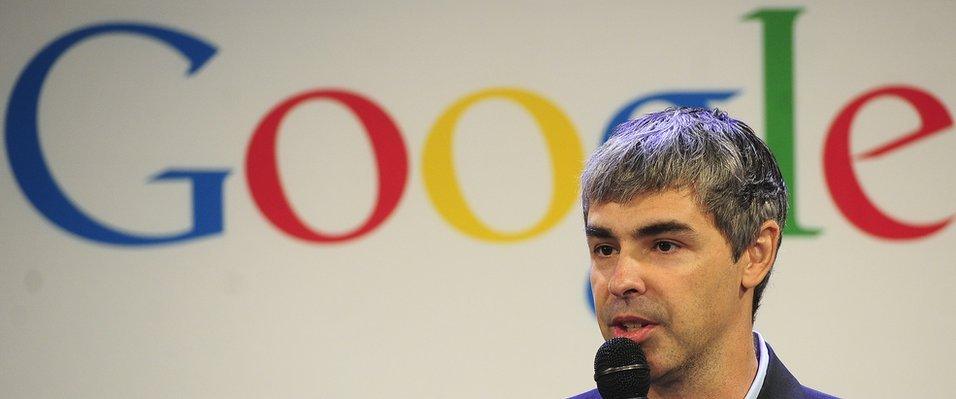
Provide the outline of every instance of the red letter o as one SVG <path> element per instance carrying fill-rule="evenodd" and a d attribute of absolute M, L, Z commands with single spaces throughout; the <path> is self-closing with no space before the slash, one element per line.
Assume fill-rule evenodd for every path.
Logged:
<path fill-rule="evenodd" d="M 281 103 L 268 113 L 259 124 L 250 141 L 246 161 L 246 178 L 254 201 L 264 216 L 285 233 L 304 240 L 316 242 L 335 242 L 349 240 L 363 235 L 373 230 L 387 218 L 397 205 L 406 186 L 408 166 L 406 147 L 394 122 L 378 105 L 360 95 L 340 90 L 316 90 L 295 95 Z M 306 100 L 330 99 L 340 102 L 354 112 L 363 125 L 372 143 L 378 171 L 378 195 L 375 207 L 371 214 L 361 226 L 353 231 L 337 235 L 315 232 L 305 225 L 294 213 L 280 183 L 276 157 L 276 142 L 279 124 L 288 112 Z"/>

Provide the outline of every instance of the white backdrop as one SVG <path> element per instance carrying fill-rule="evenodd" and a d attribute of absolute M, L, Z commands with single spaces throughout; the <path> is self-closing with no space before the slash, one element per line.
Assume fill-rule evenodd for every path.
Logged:
<path fill-rule="evenodd" d="M 223 187 L 223 231 L 205 238 L 145 247 L 104 244 L 71 233 L 46 220 L 22 191 L 5 150 L 0 175 L 0 395 L 7 398 L 419 398 L 565 397 L 593 387 L 591 361 L 601 339 L 583 294 L 588 262 L 578 202 L 550 228 L 525 240 L 498 242 L 477 239 L 447 222 L 425 191 L 423 149 L 436 120 L 463 97 L 493 87 L 520 88 L 546 99 L 568 117 L 585 152 L 594 150 L 612 116 L 632 99 L 665 91 L 735 91 L 733 98 L 713 103 L 764 132 L 762 23 L 743 18 L 767 3 L 672 4 L 668 2 L 544 3 L 307 2 L 168 4 L 99 1 L 21 2 L 0 2 L 0 82 L 4 120 L 21 72 L 39 51 L 68 32 L 107 22 L 126 21 L 172 29 L 213 44 L 218 52 L 196 73 L 186 77 L 186 60 L 154 39 L 128 34 L 101 35 L 78 43 L 57 60 L 43 86 L 38 111 L 40 145 L 58 186 L 90 217 L 125 231 L 159 234 L 186 230 L 191 220 L 190 186 L 184 182 L 148 183 L 150 176 L 172 167 L 230 170 Z M 946 397 L 942 382 L 952 373 L 956 264 L 956 225 L 911 240 L 888 240 L 859 229 L 840 212 L 824 179 L 823 152 L 829 126 L 847 103 L 866 92 L 890 85 L 907 85 L 935 96 L 950 114 L 956 104 L 954 43 L 956 2 L 782 2 L 779 7 L 802 8 L 794 29 L 795 151 L 800 224 L 820 230 L 813 237 L 786 237 L 756 325 L 802 383 L 845 397 Z M 256 207 L 246 177 L 246 153 L 257 124 L 275 105 L 300 92 L 332 88 L 348 90 L 376 102 L 395 122 L 407 149 L 409 177 L 399 204 L 382 224 L 366 235 L 337 243 L 317 243 L 291 237 L 274 226 Z M 338 234 L 357 228 L 375 205 L 377 172 L 364 128 L 342 104 L 325 100 L 306 102 L 289 113 L 281 126 L 277 157 L 282 185 L 297 215 L 316 230 Z M 543 134 L 529 114 L 512 102 L 491 99 L 471 106 L 457 124 L 452 152 L 459 184 L 475 216 L 502 231 L 521 231 L 541 219 L 552 196 L 552 167 Z M 956 209 L 956 182 L 952 175 L 956 136 L 951 128 L 885 156 L 856 164 L 866 194 L 886 213 L 915 224 L 950 219 Z M 915 110 L 902 101 L 886 98 L 867 103 L 852 126 L 852 150 L 859 153 L 900 137 L 921 124 Z M 656 102 L 636 111 L 642 113 L 668 105 Z"/>

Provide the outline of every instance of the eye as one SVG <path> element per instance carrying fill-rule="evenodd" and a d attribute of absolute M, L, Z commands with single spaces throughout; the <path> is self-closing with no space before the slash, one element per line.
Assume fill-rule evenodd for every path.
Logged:
<path fill-rule="evenodd" d="M 608 245 L 600 245 L 594 248 L 594 253 L 599 256 L 605 257 L 610 256 L 614 254 L 615 250 L 614 248 Z"/>
<path fill-rule="evenodd" d="M 664 253 L 670 253 L 675 251 L 679 248 L 678 244 L 668 241 L 659 241 L 654 244 L 654 248 L 658 251 Z"/>

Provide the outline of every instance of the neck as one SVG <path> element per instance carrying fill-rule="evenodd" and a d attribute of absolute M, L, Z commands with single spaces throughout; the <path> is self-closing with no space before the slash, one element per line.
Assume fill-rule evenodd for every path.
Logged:
<path fill-rule="evenodd" d="M 693 361 L 691 365 L 678 376 L 671 378 L 663 378 L 652 383 L 648 397 L 652 399 L 691 398 L 744 398 L 753 382 L 757 372 L 758 364 L 753 342 L 752 327 L 748 325 L 746 329 L 735 330 L 722 345 L 715 345 L 715 350 Z"/>

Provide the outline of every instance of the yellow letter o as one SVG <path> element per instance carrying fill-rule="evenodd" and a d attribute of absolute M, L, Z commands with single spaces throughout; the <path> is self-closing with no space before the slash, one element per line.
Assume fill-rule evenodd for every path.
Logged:
<path fill-rule="evenodd" d="M 518 241 L 530 238 L 552 228 L 570 209 L 576 201 L 579 174 L 583 163 L 583 150 L 574 126 L 561 110 L 544 98 L 528 91 L 514 88 L 490 88 L 467 96 L 456 102 L 441 115 L 430 132 L 423 151 L 423 171 L 425 188 L 431 201 L 441 216 L 454 227 L 467 235 L 484 240 L 500 242 Z M 468 206 L 457 181 L 452 155 L 453 134 L 457 123 L 464 112 L 475 103 L 492 98 L 506 99 L 518 103 L 533 117 L 544 136 L 552 163 L 553 192 L 547 212 L 537 223 L 526 229 L 514 232 L 496 230 L 480 220 Z"/>

